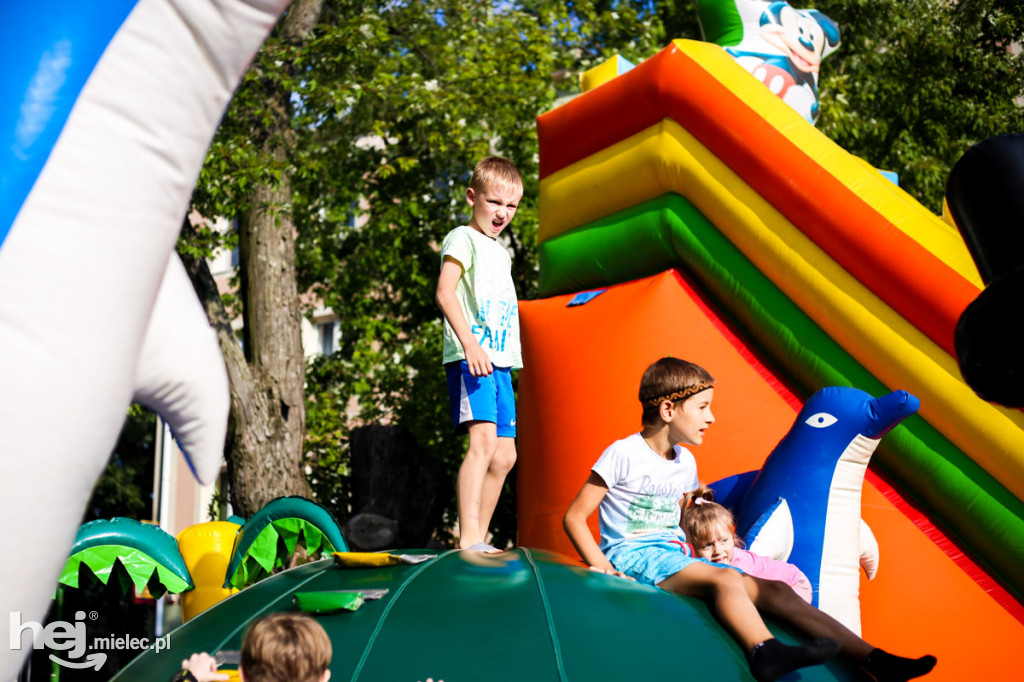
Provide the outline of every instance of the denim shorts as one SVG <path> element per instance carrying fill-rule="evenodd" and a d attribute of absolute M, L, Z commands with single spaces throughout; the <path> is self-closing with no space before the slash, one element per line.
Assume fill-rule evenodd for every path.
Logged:
<path fill-rule="evenodd" d="M 693 563 L 702 563 L 716 567 L 735 568 L 725 564 L 715 563 L 699 557 L 690 556 L 688 546 L 683 545 L 681 541 L 668 540 L 663 534 L 647 540 L 642 537 L 621 542 L 605 551 L 606 556 L 616 569 L 642 583 L 656 586 Z"/>

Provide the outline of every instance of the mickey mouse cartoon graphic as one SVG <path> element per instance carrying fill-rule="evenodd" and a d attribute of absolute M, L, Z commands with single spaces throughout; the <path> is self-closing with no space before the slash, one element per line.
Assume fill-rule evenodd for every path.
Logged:
<path fill-rule="evenodd" d="M 698 6 L 704 38 L 721 45 L 745 68 L 812 124 L 817 120 L 819 108 L 817 82 L 821 61 L 837 48 L 840 42 L 838 24 L 818 10 L 796 10 L 785 1 L 743 0 L 702 0 Z"/>

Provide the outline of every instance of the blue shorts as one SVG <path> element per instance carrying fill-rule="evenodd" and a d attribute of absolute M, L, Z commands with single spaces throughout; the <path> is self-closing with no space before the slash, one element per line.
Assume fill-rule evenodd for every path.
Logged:
<path fill-rule="evenodd" d="M 471 421 L 484 421 L 496 423 L 498 437 L 516 437 L 516 425 L 515 399 L 511 381 L 511 372 L 510 368 L 494 367 L 493 373 L 487 376 L 475 377 L 470 374 L 467 363 L 464 361 L 452 362 L 445 365 L 452 418 L 456 431 L 464 430 L 464 423 Z"/>
<path fill-rule="evenodd" d="M 682 543 L 661 538 L 645 541 L 642 537 L 622 542 L 604 552 L 616 569 L 642 583 L 656 586 L 693 563 L 702 563 L 712 566 L 736 569 L 726 564 L 714 563 L 703 558 L 690 556 Z"/>

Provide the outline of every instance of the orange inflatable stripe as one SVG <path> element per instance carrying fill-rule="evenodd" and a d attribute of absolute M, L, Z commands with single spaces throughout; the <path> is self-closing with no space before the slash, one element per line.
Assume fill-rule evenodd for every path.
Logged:
<path fill-rule="evenodd" d="M 773 96 L 715 45 L 679 42 L 665 49 L 630 72 L 538 119 L 543 177 L 657 123 L 662 117 L 671 118 L 684 127 L 839 263 L 947 352 L 954 354 L 953 333 L 960 314 L 979 289 L 916 242 L 803 151 L 790 133 L 808 125 L 787 106 L 770 107 L 773 122 L 746 102 Z M 737 81 L 725 84 L 711 73 L 716 73 Z"/>

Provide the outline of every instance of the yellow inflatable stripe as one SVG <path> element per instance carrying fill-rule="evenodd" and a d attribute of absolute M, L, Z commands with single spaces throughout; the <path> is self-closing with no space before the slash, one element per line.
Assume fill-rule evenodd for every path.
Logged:
<path fill-rule="evenodd" d="M 542 242 L 577 227 L 620 211 L 665 193 L 658 172 L 661 158 L 644 167 L 630 162 L 637 148 L 656 145 L 664 126 L 662 122 L 554 173 L 541 181 L 539 195 L 539 216 L 538 241 Z M 621 180 L 605 187 L 598 193 L 587 191 L 588 195 L 596 194 L 587 201 L 577 201 L 574 192 L 588 188 L 578 183 L 579 173 L 585 171 L 590 175 L 605 177 L 619 176 Z"/>
<path fill-rule="evenodd" d="M 867 162 L 847 152 L 805 120 L 755 79 L 719 46 L 695 41 L 675 40 L 675 45 L 762 117 L 774 128 L 819 165 L 819 171 L 830 174 L 852 190 L 864 201 L 899 229 L 948 266 L 979 287 L 983 286 L 979 273 L 959 232 L 929 211 L 904 191 L 885 178 Z"/>
<path fill-rule="evenodd" d="M 906 389 L 922 399 L 922 416 L 1017 496 L 1024 499 L 1024 414 L 999 408 L 978 399 L 959 377 L 956 361 L 856 280 L 678 124 L 666 120 L 616 145 L 560 171 L 541 182 L 541 216 L 584 223 L 671 191 L 689 199 L 731 242 L 838 343 L 888 387 Z"/>

